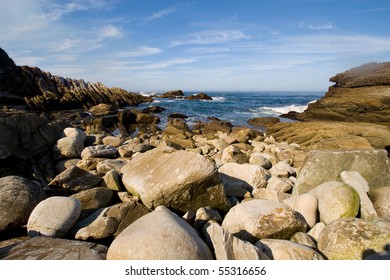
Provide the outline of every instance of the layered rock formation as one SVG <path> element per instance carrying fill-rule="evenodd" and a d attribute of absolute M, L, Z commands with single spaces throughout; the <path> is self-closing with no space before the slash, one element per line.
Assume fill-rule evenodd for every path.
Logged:
<path fill-rule="evenodd" d="M 330 81 L 335 83 L 324 96 L 316 102 L 309 105 L 307 109 L 302 113 L 298 115 L 298 120 L 307 121 L 315 120 L 338 121 L 358 122 L 381 123 L 386 124 L 390 122 L 390 63 L 371 63 L 360 66 L 338 74 L 331 78 Z"/>
<path fill-rule="evenodd" d="M 118 88 L 109 88 L 99 82 L 95 83 L 87 82 L 81 79 L 73 79 L 60 77 L 44 71 L 36 67 L 22 66 L 16 66 L 14 62 L 9 57 L 5 51 L 0 48 L 0 100 L 2 104 L 8 104 L 27 105 L 30 109 L 47 110 L 57 110 L 75 108 L 88 108 L 101 103 L 113 104 L 117 107 L 131 106 L 139 104 L 143 102 L 149 102 L 153 99 L 138 94 L 127 92 L 126 90 Z"/>

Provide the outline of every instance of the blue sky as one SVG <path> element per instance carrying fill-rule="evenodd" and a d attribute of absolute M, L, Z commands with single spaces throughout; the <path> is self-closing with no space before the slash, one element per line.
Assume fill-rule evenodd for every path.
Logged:
<path fill-rule="evenodd" d="M 0 6 L 0 47 L 6 50 L 18 65 L 36 66 L 53 74 L 95 82 L 99 81 L 109 86 L 121 87 L 131 91 L 162 91 L 176 89 L 188 91 L 240 90 L 251 91 L 262 90 L 279 91 L 326 91 L 330 84 L 329 77 L 364 63 L 390 61 L 390 1 L 364 0 L 277 0 L 270 1 L 256 0 L 163 0 L 18 0 L 8 1 L 2 0 Z"/>

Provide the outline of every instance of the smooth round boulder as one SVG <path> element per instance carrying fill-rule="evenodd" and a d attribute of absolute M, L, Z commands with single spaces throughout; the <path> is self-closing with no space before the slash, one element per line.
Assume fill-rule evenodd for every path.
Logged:
<path fill-rule="evenodd" d="M 28 235 L 33 237 L 36 236 L 61 237 L 67 234 L 67 233 L 76 222 L 80 215 L 82 207 L 80 201 L 74 198 L 68 197 L 53 196 L 41 201 L 33 210 L 28 220 L 27 227 Z"/>
<path fill-rule="evenodd" d="M 308 193 L 312 194 L 317 197 L 318 201 L 318 208 L 320 216 L 320 220 L 326 224 L 341 218 L 352 218 L 356 217 L 359 211 L 360 207 L 360 200 L 359 195 L 355 189 L 350 186 L 340 182 L 336 181 L 332 181 L 321 184 L 317 187 Z"/>
<path fill-rule="evenodd" d="M 261 199 L 252 199 L 241 203 L 231 208 L 223 220 L 222 227 L 237 237 L 250 242 L 255 242 L 262 238 L 283 239 L 288 239 L 295 233 L 299 231 L 306 232 L 307 223 L 302 216 L 287 205 L 278 202 Z"/>
<path fill-rule="evenodd" d="M 42 188 L 37 184 L 30 180 L 19 176 L 8 176 L 0 178 L 0 232 L 2 231 L 14 229 L 22 226 L 26 224 L 31 213 L 37 204 L 46 198 L 46 195 Z"/>
<path fill-rule="evenodd" d="M 111 244 L 107 253 L 107 260 L 209 260 L 213 259 L 213 255 L 208 247 L 193 228 L 183 220 L 164 206 L 158 206 L 155 211 L 140 218 L 134 222 L 118 235 L 116 239 Z"/>

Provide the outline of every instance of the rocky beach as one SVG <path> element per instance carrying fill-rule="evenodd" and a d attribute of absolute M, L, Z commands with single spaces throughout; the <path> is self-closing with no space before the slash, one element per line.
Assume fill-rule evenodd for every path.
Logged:
<path fill-rule="evenodd" d="M 290 260 L 367 260 L 390 259 L 390 175 L 388 151 L 390 146 L 390 63 L 370 63 L 336 75 L 330 79 L 334 83 L 324 97 L 309 105 L 303 113 L 290 112 L 296 121 L 282 122 L 276 118 L 260 118 L 248 120 L 252 127 L 237 126 L 215 117 L 191 127 L 186 123 L 185 112 L 169 116 L 163 129 L 159 128 L 161 107 L 151 105 L 143 110 L 125 107 L 148 103 L 154 99 L 118 88 L 109 88 L 104 85 L 56 76 L 35 67 L 17 66 L 4 50 L 0 49 L 0 218 L 0 259 L 5 260 Z M 165 92 L 161 98 L 183 98 L 183 91 Z M 208 94 L 199 94 L 185 98 L 210 100 Z"/>

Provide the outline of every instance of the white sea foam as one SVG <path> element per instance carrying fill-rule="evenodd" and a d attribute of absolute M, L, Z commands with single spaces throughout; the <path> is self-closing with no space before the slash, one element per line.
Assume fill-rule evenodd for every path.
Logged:
<path fill-rule="evenodd" d="M 291 111 L 295 111 L 299 113 L 300 113 L 306 110 L 309 104 L 312 103 L 316 102 L 316 100 L 312 100 L 314 101 L 310 101 L 307 105 L 298 105 L 292 104 L 293 105 L 282 106 L 269 107 L 267 106 L 261 107 L 255 111 L 257 112 L 261 112 L 271 114 L 278 114 L 278 115 L 282 114 L 286 114 Z"/>
<path fill-rule="evenodd" d="M 213 101 L 225 101 L 225 97 L 212 97 Z"/>

